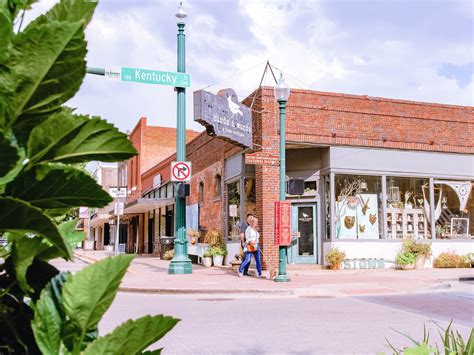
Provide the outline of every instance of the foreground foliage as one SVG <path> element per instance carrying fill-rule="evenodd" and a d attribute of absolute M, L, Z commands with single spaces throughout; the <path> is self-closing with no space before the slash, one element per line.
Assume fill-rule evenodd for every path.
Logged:
<path fill-rule="evenodd" d="M 128 255 L 102 261 L 73 275 L 59 272 L 49 261 L 54 258 L 72 259 L 72 246 L 84 239 L 83 233 L 75 230 L 76 222 L 66 217 L 79 206 L 103 207 L 113 199 L 87 174 L 76 164 L 97 160 L 111 162 L 131 158 L 136 152 L 125 135 L 101 118 L 78 114 L 64 105 L 79 89 L 85 74 L 86 43 L 84 31 L 92 16 L 97 2 L 62 0 L 48 12 L 32 21 L 23 30 L 13 31 L 13 27 L 18 28 L 24 11 L 34 0 L 0 0 L 0 237 L 7 239 L 7 246 L 0 249 L 0 353 L 91 354 L 114 353 L 138 353 L 157 340 L 176 324 L 177 320 L 164 316 L 146 317 L 125 323 L 106 336 L 99 338 L 97 325 L 115 297 L 119 283 L 132 259 Z"/>
<path fill-rule="evenodd" d="M 430 335 L 425 326 L 424 325 L 423 339 L 422 341 L 418 341 L 403 333 L 396 331 L 408 338 L 414 346 L 412 347 L 405 347 L 402 349 L 398 349 L 393 346 L 387 338 L 386 341 L 394 354 L 419 355 L 431 355 L 429 354 L 439 355 L 443 354 L 448 355 L 474 355 L 474 328 L 472 328 L 468 339 L 466 341 L 459 332 L 452 329 L 452 320 L 445 329 L 438 325 L 439 329 L 440 328 L 438 332 L 442 342 L 442 346 L 440 349 L 437 344 L 433 345 L 430 341 Z"/>

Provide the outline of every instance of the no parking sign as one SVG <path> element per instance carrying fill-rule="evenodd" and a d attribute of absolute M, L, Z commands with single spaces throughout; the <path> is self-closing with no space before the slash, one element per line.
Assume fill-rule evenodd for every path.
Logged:
<path fill-rule="evenodd" d="M 181 182 L 190 181 L 191 179 L 191 162 L 172 162 L 171 167 L 171 180 L 175 182 Z"/>

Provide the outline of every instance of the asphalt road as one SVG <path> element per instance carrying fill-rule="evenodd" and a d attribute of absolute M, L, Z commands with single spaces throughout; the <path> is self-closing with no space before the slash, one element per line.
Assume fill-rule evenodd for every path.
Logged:
<path fill-rule="evenodd" d="M 437 327 L 434 322 L 445 326 L 453 315 L 456 329 L 465 335 L 469 334 L 469 327 L 473 325 L 473 298 L 463 292 L 442 292 L 437 294 L 356 298 L 349 297 L 320 299 L 310 298 L 242 297 L 215 296 L 180 296 L 120 293 L 100 324 L 101 335 L 109 332 L 117 325 L 129 318 L 136 318 L 149 313 L 171 315 L 182 320 L 177 326 L 152 348 L 164 347 L 163 354 L 295 354 L 390 352 L 386 345 L 385 337 L 398 346 L 407 345 L 410 341 L 392 329 L 403 332 L 421 340 L 423 333 L 423 323 L 431 330 L 433 339 L 437 338 Z"/>
<path fill-rule="evenodd" d="M 344 354 L 385 352 L 390 354 L 385 337 L 398 347 L 410 344 L 409 340 L 394 330 L 407 334 L 418 340 L 422 340 L 424 323 L 431 332 L 431 338 L 440 344 L 436 323 L 445 326 L 453 319 L 454 327 L 466 337 L 474 323 L 474 285 L 467 283 L 457 283 L 453 288 L 427 294 L 332 298 L 249 296 L 209 295 L 170 295 L 119 293 L 100 324 L 100 334 L 104 335 L 126 320 L 149 314 L 165 314 L 180 318 L 181 322 L 151 349 L 164 347 L 163 354 L 316 354 L 327 353 Z M 73 267 L 68 263 L 68 269 L 77 270 L 84 266 L 81 262 L 76 262 Z"/>

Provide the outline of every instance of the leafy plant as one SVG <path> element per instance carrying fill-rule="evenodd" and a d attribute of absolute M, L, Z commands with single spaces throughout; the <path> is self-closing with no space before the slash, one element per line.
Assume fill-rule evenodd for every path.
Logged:
<path fill-rule="evenodd" d="M 203 258 L 212 258 L 212 255 L 210 251 L 209 250 L 207 251 L 203 254 Z"/>
<path fill-rule="evenodd" d="M 209 230 L 206 234 L 204 238 L 204 243 L 209 244 L 211 247 L 216 246 L 222 245 L 223 243 L 220 233 L 216 230 Z"/>
<path fill-rule="evenodd" d="M 163 254 L 163 258 L 166 260 L 172 260 L 174 256 L 174 249 L 172 249 L 167 251 Z"/>
<path fill-rule="evenodd" d="M 84 234 L 75 230 L 77 220 L 71 220 L 71 213 L 81 206 L 102 208 L 113 199 L 87 174 L 77 164 L 95 160 L 114 162 L 132 157 L 137 153 L 126 136 L 102 118 L 78 114 L 63 105 L 78 92 L 86 71 L 84 31 L 92 16 L 97 2 L 62 0 L 49 11 L 30 22 L 26 28 L 14 32 L 13 28 L 21 13 L 28 9 L 33 0 L 0 0 L 0 239 L 7 239 L 7 246 L 0 248 L 0 347 L 2 353 L 42 353 L 52 354 L 67 353 L 78 354 L 115 352 L 138 353 L 164 335 L 178 321 L 167 317 L 147 317 L 127 322 L 105 337 L 98 338 L 97 326 L 102 316 L 114 299 L 119 284 L 131 260 L 128 256 L 107 259 L 75 274 L 61 273 L 48 261 L 55 258 L 72 259 L 72 247 L 84 238 Z"/>
<path fill-rule="evenodd" d="M 431 254 L 431 245 L 430 243 L 426 243 L 418 242 L 412 239 L 408 239 L 403 242 L 403 245 L 402 250 L 405 252 L 413 254 L 416 257 L 422 256 L 423 257 L 429 257 Z"/>
<path fill-rule="evenodd" d="M 435 258 L 434 263 L 434 268 L 456 268 L 471 267 L 471 261 L 468 256 L 462 256 L 458 255 L 454 252 L 444 252 L 440 254 Z"/>
<path fill-rule="evenodd" d="M 336 269 L 334 270 L 340 269 L 341 263 L 345 260 L 346 256 L 345 252 L 344 252 L 340 250 L 336 247 L 332 247 L 328 252 L 325 257 L 326 260 L 329 264 L 331 269 Z"/>
<path fill-rule="evenodd" d="M 413 253 L 404 251 L 398 254 L 395 260 L 398 265 L 407 265 L 414 264 L 416 261 L 416 257 Z"/>
<path fill-rule="evenodd" d="M 209 249 L 209 254 L 212 256 L 223 256 L 227 255 L 227 250 L 226 246 L 222 244 L 223 245 L 218 245 L 214 246 Z"/>
<path fill-rule="evenodd" d="M 431 346 L 429 341 L 430 335 L 424 324 L 423 341 L 418 341 L 408 335 L 396 330 L 392 328 L 396 332 L 405 336 L 412 342 L 415 347 L 409 347 L 407 346 L 402 349 L 396 349 L 386 337 L 387 344 L 396 355 L 406 354 L 417 355 L 432 354 L 439 355 L 444 353 L 446 355 L 470 355 L 474 354 L 474 328 L 472 328 L 468 339 L 464 340 L 461 334 L 457 330 L 453 331 L 451 327 L 452 325 L 452 320 L 445 329 L 436 323 L 435 323 L 440 329 L 438 332 L 442 341 L 443 348 L 440 350 L 437 344 Z"/>

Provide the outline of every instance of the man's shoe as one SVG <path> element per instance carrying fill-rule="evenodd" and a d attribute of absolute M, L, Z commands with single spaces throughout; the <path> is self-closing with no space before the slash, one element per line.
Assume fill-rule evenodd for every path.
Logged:
<path fill-rule="evenodd" d="M 241 277 L 243 277 L 243 273 L 239 272 L 238 271 L 238 276 Z"/>

